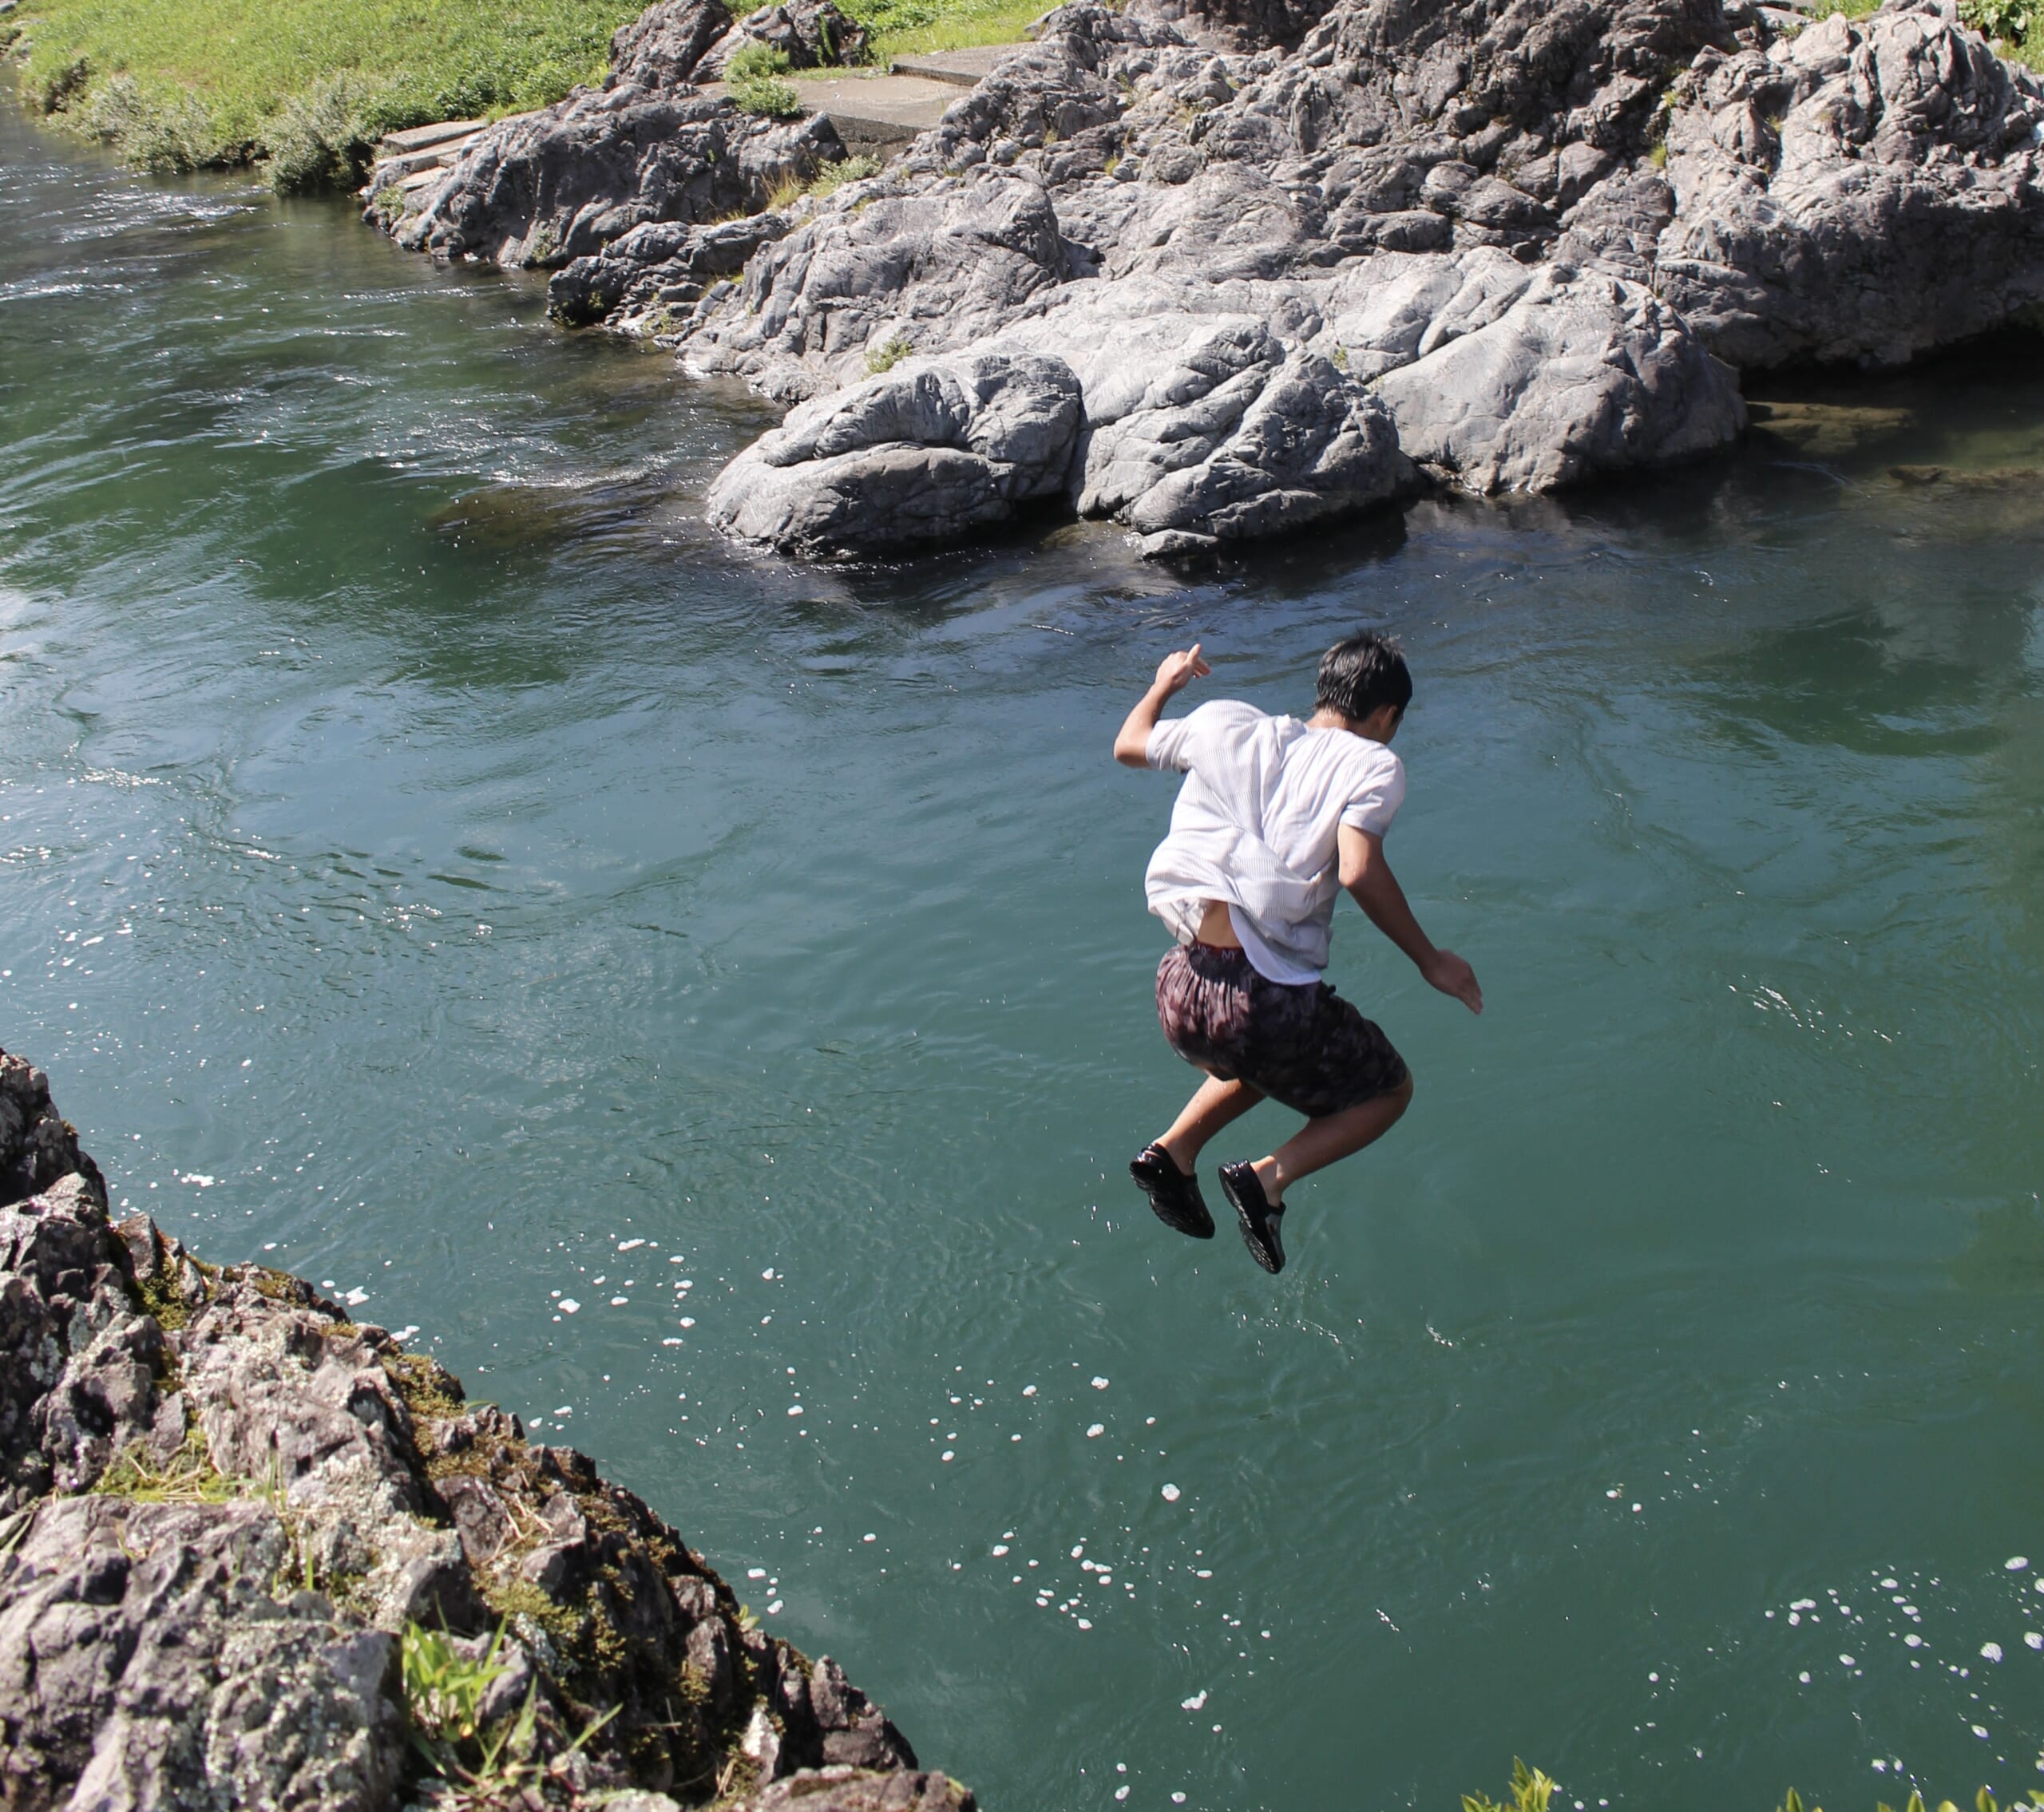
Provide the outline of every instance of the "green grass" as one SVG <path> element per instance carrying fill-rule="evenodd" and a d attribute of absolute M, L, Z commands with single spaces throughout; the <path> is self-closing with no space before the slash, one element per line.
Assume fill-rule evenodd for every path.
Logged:
<path fill-rule="evenodd" d="M 636 0 L 26 0 L 6 23 L 19 29 L 23 96 L 29 104 L 111 143 L 137 161 L 169 169 L 266 157 L 293 139 L 342 129 L 372 135 L 405 125 L 524 110 L 561 99 L 575 83 L 601 79 L 611 33 L 641 10 Z"/>
<path fill-rule="evenodd" d="M 167 172 L 262 161 L 280 189 L 308 188 L 358 180 L 374 140 L 386 130 L 456 117 L 495 117 L 545 105 L 604 73 L 610 34 L 641 10 L 640 0 L 26 0 L 0 26 L 0 45 L 12 35 L 26 104 L 143 165 Z M 891 56 L 1015 41 L 1044 0 L 854 0 L 846 8 L 874 34 L 873 61 L 883 69 Z M 781 85 L 768 73 L 759 84 L 761 111 L 778 112 Z"/>
<path fill-rule="evenodd" d="M 1557 1782 L 1536 1769 L 1529 1769 L 1523 1762 L 1515 1758 L 1507 1798 L 1500 1802 L 1481 1794 L 1462 1796 L 1463 1812 L 1549 1812 L 1551 1799 L 1559 1790 Z M 2006 1812 L 2034 1812 L 2044 1806 L 2044 1791 L 2032 1790 L 2026 1799 L 2011 1801 Z M 1974 1795 L 1974 1812 L 2002 1812 L 1994 1795 L 1983 1785 Z M 1777 1812 L 1805 1812 L 1804 1801 L 1792 1787 Z M 1902 1812 L 1929 1812 L 1923 1794 L 1912 1788 Z M 1935 1812 L 1959 1812 L 1959 1808 L 1950 1800 L 1940 1801 Z M 1894 1809 L 1883 1802 L 1876 1812 L 1894 1812 Z"/>
<path fill-rule="evenodd" d="M 873 57 L 883 68 L 893 57 L 1021 42 L 1024 27 L 1048 10 L 1049 0 L 838 0 L 843 10 L 858 19 L 871 32 Z"/>

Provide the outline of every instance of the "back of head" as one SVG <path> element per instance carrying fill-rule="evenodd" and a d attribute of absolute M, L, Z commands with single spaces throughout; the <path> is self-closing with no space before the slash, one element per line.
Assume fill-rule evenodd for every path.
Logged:
<path fill-rule="evenodd" d="M 1396 642 L 1373 632 L 1366 632 L 1334 644 L 1322 658 L 1317 672 L 1315 710 L 1330 710 L 1355 722 L 1361 722 L 1380 706 L 1392 706 L 1401 715 L 1410 702 L 1414 687 L 1404 659 Z"/>

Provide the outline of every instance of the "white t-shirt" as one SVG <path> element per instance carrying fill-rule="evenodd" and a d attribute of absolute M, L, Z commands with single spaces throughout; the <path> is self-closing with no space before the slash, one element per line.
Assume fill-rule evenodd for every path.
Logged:
<path fill-rule="evenodd" d="M 1338 828 L 1345 823 L 1380 837 L 1389 829 L 1405 793 L 1403 765 L 1387 746 L 1340 728 L 1314 728 L 1291 716 L 1270 717 L 1241 702 L 1218 699 L 1154 728 L 1145 750 L 1149 766 L 1187 774 L 1174 808 L 1170 833 L 1152 856 L 1145 879 L 1148 906 L 1182 943 L 1194 940 L 1207 900 L 1227 902 L 1234 931 L 1254 969 L 1273 982 L 1296 986 L 1317 981 L 1329 961 L 1330 922 L 1338 889 Z"/>

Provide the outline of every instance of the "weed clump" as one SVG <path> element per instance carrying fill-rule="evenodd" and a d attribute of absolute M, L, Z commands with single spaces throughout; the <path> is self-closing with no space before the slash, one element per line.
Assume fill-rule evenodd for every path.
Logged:
<path fill-rule="evenodd" d="M 267 173 L 271 186 L 279 194 L 307 192 L 331 188 L 358 186 L 365 176 L 382 130 L 382 87 L 349 71 L 316 81 L 307 93 L 288 96 L 267 129 Z"/>
<path fill-rule="evenodd" d="M 477 1809 L 530 1802 L 539 1796 L 527 1791 L 586 1744 L 616 1713 L 616 1708 L 592 1720 L 561 1755 L 545 1765 L 537 1759 L 537 1680 L 515 1716 L 489 1722 L 484 1710 L 492 1690 L 510 1670 L 499 1658 L 505 1630 L 501 1622 L 480 1659 L 465 1656 L 448 1634 L 408 1622 L 401 1637 L 402 1676 L 412 1742 L 428 1769 L 447 1785 L 438 1802 Z"/>
<path fill-rule="evenodd" d="M 728 95 L 739 110 L 756 117 L 790 118 L 800 112 L 800 102 L 794 86 L 784 78 L 791 65 L 786 53 L 758 41 L 750 41 L 736 49 L 726 64 L 724 74 Z"/>
<path fill-rule="evenodd" d="M 839 188 L 879 174 L 883 166 L 879 157 L 861 153 L 824 166 L 808 184 L 807 192 L 819 198 L 827 197 Z"/>
<path fill-rule="evenodd" d="M 179 176 L 221 160 L 225 150 L 204 106 L 193 96 L 180 92 L 159 94 L 145 91 L 133 77 L 121 73 L 93 88 L 77 123 L 85 134 L 113 148 L 125 161 L 157 175 Z"/>
<path fill-rule="evenodd" d="M 1557 1790 L 1557 1782 L 1537 1769 L 1529 1769 L 1523 1761 L 1515 1757 L 1508 1797 L 1501 1802 L 1481 1794 L 1462 1796 L 1463 1812 L 1548 1812 L 1551 1798 Z M 2044 1791 L 2032 1790 L 2026 1799 L 2012 1802 L 2007 1812 L 2030 1812 L 2030 1808 L 2044 1808 Z M 1976 1794 L 1974 1802 L 1975 1812 L 2002 1812 L 1993 1794 L 1983 1786 Z M 1805 1812 L 1804 1802 L 1798 1792 L 1791 1787 L 1777 1812 Z M 1926 1802 L 1920 1791 L 1912 1790 L 1903 1812 L 1927 1812 Z M 1959 1812 L 1951 1800 L 1940 1802 L 1935 1812 Z M 1894 1808 L 1882 1802 L 1877 1812 L 1894 1812 Z"/>
<path fill-rule="evenodd" d="M 145 1503 L 220 1504 L 243 1494 L 242 1485 L 218 1471 L 202 1430 L 195 1426 L 188 1430 L 180 1448 L 165 1462 L 156 1463 L 139 1444 L 127 1448 L 112 1462 L 91 1489 L 90 1494 L 117 1497 Z"/>
<path fill-rule="evenodd" d="M 913 350 L 906 338 L 897 333 L 877 348 L 869 349 L 866 354 L 865 363 L 869 375 L 879 375 L 890 370 Z"/>

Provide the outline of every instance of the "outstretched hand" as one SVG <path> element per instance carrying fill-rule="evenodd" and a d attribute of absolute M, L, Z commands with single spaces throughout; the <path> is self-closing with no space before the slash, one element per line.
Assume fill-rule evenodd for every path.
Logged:
<path fill-rule="evenodd" d="M 1422 970 L 1424 978 L 1436 989 L 1460 1000 L 1473 1013 L 1480 1015 L 1483 1010 L 1483 993 L 1471 964 L 1452 951 L 1441 948 Z"/>
<path fill-rule="evenodd" d="M 1195 643 L 1190 650 L 1175 652 L 1167 656 L 1156 671 L 1155 686 L 1167 698 L 1184 688 L 1194 677 L 1204 677 L 1210 673 L 1210 666 L 1201 658 L 1201 644 Z"/>

